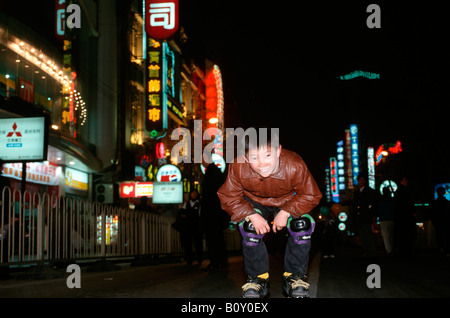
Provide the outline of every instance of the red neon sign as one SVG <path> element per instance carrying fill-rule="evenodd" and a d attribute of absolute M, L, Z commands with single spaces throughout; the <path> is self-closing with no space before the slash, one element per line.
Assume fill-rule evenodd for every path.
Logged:
<path fill-rule="evenodd" d="M 160 40 L 169 38 L 176 33 L 179 27 L 179 0 L 145 0 L 145 25 L 146 31 L 150 37 L 156 39 Z"/>
<path fill-rule="evenodd" d="M 165 156 L 165 148 L 164 143 L 160 142 L 156 144 L 156 155 L 158 159 L 163 159 Z"/>
<path fill-rule="evenodd" d="M 120 184 L 120 198 L 133 198 L 145 196 L 150 197 L 154 196 L 153 195 L 153 182 L 123 182 L 121 183 Z"/>

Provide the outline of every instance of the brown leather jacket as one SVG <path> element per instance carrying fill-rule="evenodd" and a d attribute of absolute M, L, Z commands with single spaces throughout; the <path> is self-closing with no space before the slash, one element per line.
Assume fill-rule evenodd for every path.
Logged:
<path fill-rule="evenodd" d="M 263 178 L 253 171 L 248 163 L 230 163 L 227 179 L 218 192 L 221 203 L 222 209 L 231 215 L 231 220 L 235 222 L 239 222 L 249 215 L 255 213 L 250 202 L 245 200 L 244 196 L 263 205 L 278 207 L 288 212 L 295 218 L 310 212 L 319 202 L 322 195 L 316 183 L 302 158 L 297 154 L 288 150 L 282 149 L 280 157 L 279 167 L 270 177 Z"/>

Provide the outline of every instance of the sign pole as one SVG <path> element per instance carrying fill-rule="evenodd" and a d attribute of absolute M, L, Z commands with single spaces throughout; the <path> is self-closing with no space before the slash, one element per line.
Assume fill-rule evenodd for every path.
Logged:
<path fill-rule="evenodd" d="M 22 162 L 22 173 L 21 186 L 22 200 L 23 200 L 26 187 L 26 162 Z"/>

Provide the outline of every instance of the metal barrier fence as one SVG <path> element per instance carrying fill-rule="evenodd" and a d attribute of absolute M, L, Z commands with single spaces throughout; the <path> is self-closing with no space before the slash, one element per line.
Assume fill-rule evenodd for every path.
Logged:
<path fill-rule="evenodd" d="M 6 186 L 0 194 L 0 213 L 1 217 L 0 224 L 0 264 L 24 264 L 32 262 L 114 257 L 126 257 L 142 255 L 171 255 L 183 253 L 179 233 L 170 226 L 175 221 L 174 217 L 164 216 L 92 202 L 84 201 L 68 197 L 32 194 L 26 190 L 23 194 L 18 190 L 13 190 Z M 240 249 L 240 240 L 238 231 L 227 231 L 226 236 L 228 250 Z"/>

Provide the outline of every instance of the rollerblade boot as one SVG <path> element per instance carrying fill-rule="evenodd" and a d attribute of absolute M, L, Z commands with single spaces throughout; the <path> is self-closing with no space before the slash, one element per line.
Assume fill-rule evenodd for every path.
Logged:
<path fill-rule="evenodd" d="M 268 275 L 261 275 L 257 276 L 248 276 L 247 283 L 242 286 L 243 291 L 242 293 L 242 297 L 245 298 L 263 298 L 268 297 L 270 286 Z M 262 277 L 266 277 L 267 278 L 262 278 Z"/>
<path fill-rule="evenodd" d="M 310 294 L 309 288 L 310 284 L 306 282 L 306 275 L 288 273 L 284 273 L 283 278 L 283 283 L 282 285 L 283 293 L 286 297 L 295 298 L 308 298 Z"/>

